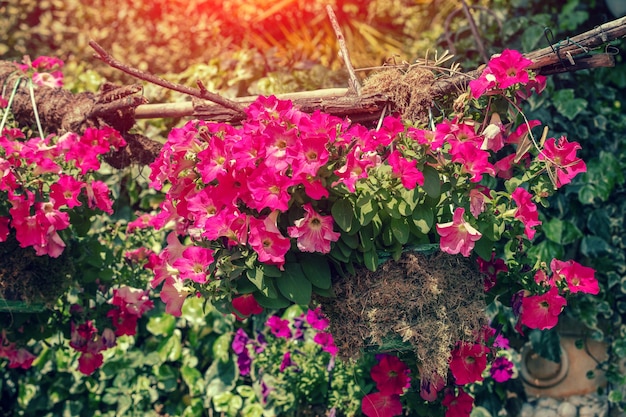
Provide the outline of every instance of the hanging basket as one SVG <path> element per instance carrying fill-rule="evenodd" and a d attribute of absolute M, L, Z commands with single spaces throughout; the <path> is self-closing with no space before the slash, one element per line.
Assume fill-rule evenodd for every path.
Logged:
<path fill-rule="evenodd" d="M 35 313 L 43 311 L 46 307 L 53 304 L 68 289 L 74 270 L 74 266 L 68 248 L 57 258 L 47 256 L 37 256 L 33 248 L 22 248 L 13 235 L 9 235 L 8 239 L 0 244 L 0 312 L 17 313 Z"/>
<path fill-rule="evenodd" d="M 437 250 L 433 253 L 405 252 L 398 261 L 387 260 L 374 272 L 362 268 L 353 276 L 336 278 L 332 288 L 337 297 L 320 299 L 323 311 L 330 317 L 332 334 L 339 349 L 339 354 L 345 358 L 357 358 L 365 351 L 414 351 L 423 375 L 447 375 L 450 353 L 456 343 L 461 340 L 475 341 L 482 327 L 487 321 L 485 314 L 486 306 L 484 298 L 484 277 L 477 269 L 475 260 L 456 255 L 450 255 Z"/>

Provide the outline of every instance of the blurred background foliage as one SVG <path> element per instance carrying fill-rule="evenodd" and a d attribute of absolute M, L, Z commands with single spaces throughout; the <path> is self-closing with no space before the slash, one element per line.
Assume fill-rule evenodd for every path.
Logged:
<path fill-rule="evenodd" d="M 0 59 L 21 61 L 22 56 L 53 55 L 66 61 L 66 85 L 74 91 L 97 90 L 104 80 L 120 83 L 136 82 L 92 57 L 88 41 L 93 38 L 122 62 L 193 87 L 200 78 L 209 90 L 233 97 L 346 86 L 347 77 L 337 53 L 337 43 L 325 11 L 326 3 L 333 7 L 345 34 L 355 68 L 377 67 L 386 62 L 412 62 L 429 51 L 450 49 L 463 69 L 474 69 L 484 61 L 458 1 L 450 0 L 314 0 L 205 1 L 197 0 L 0 0 Z M 609 386 L 598 390 L 608 394 L 614 408 L 625 405 L 626 378 L 620 365 L 626 357 L 626 188 L 624 174 L 626 167 L 626 116 L 625 112 L 626 68 L 623 52 L 617 54 L 617 67 L 550 76 L 547 92 L 529 102 L 525 110 L 529 118 L 537 118 L 550 127 L 551 137 L 563 134 L 581 143 L 589 170 L 542 210 L 546 238 L 533 248 L 558 258 L 571 258 L 597 269 L 601 287 L 600 296 L 582 297 L 569 305 L 567 313 L 587 326 L 589 338 L 606 341 L 611 357 L 597 366 L 608 373 Z M 194 305 L 186 305 L 181 319 L 175 320 L 156 308 L 142 325 L 137 336 L 122 342 L 102 370 L 87 378 L 74 371 L 76 357 L 51 343 L 30 371 L 0 369 L 0 415 L 212 415 L 213 411 L 233 416 L 246 407 L 246 382 L 215 376 L 216 356 L 227 355 L 216 342 L 231 336 L 235 324 L 230 320 Z M 602 0 L 479 0 L 470 3 L 487 56 L 509 47 L 526 52 L 549 45 L 543 30 L 550 27 L 557 41 L 614 19 Z M 149 210 L 154 193 L 134 180 L 146 175 L 128 172 L 120 174 L 120 218 L 130 218 L 133 209 Z M 367 389 L 356 367 L 336 371 L 341 385 L 332 394 L 350 400 L 338 408 L 338 415 L 358 413 L 358 401 Z M 172 124 L 165 121 L 140 122 L 140 127 L 150 138 L 164 137 Z M 188 99 L 147 85 L 143 93 L 153 102 Z M 302 393 L 285 415 L 304 415 L 297 405 L 311 403 L 313 396 Z M 233 395 L 206 399 L 209 386 Z M 220 366 L 227 366 L 233 360 L 232 353 Z M 248 407 L 249 415 L 257 415 L 258 408 Z M 555 349 L 546 347 L 547 356 Z"/>

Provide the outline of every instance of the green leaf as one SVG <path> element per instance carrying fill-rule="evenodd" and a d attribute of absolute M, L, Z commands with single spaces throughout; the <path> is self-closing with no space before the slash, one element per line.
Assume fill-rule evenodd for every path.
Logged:
<path fill-rule="evenodd" d="M 205 399 L 207 402 L 212 400 L 213 397 L 224 392 L 230 392 L 235 387 L 239 374 L 237 366 L 231 358 L 228 362 L 214 361 L 207 370 L 204 376 L 204 380 L 207 381 L 207 385 L 205 389 Z"/>
<path fill-rule="evenodd" d="M 349 200 L 346 199 L 336 200 L 331 209 L 331 213 L 334 220 L 342 230 L 349 233 L 353 228 L 354 216 L 354 212 L 353 207 Z"/>
<path fill-rule="evenodd" d="M 181 337 L 181 333 L 180 329 L 175 329 L 172 335 L 162 341 L 159 346 L 157 350 L 159 356 L 162 361 L 176 361 L 181 358 L 182 348 Z"/>
<path fill-rule="evenodd" d="M 434 221 L 434 216 L 432 208 L 425 205 L 418 205 L 415 209 L 412 214 L 413 223 L 421 233 L 425 235 L 429 233 L 433 225 Z"/>
<path fill-rule="evenodd" d="M 285 272 L 281 278 L 278 278 L 276 283 L 281 294 L 289 300 L 297 304 L 304 305 L 308 305 L 311 299 L 312 291 L 312 284 L 306 277 L 300 265 L 293 263 L 285 263 Z"/>
<path fill-rule="evenodd" d="M 582 237 L 582 233 L 573 223 L 556 218 L 554 218 L 549 221 L 544 223 L 542 226 L 547 239 L 559 244 L 564 245 L 572 243 Z"/>
<path fill-rule="evenodd" d="M 285 298 L 277 293 L 275 298 L 270 298 L 259 292 L 255 292 L 254 295 L 255 300 L 263 307 L 269 309 L 279 309 L 284 308 L 290 305 L 290 301 Z"/>
<path fill-rule="evenodd" d="M 561 361 L 561 347 L 559 333 L 553 329 L 547 330 L 535 330 L 530 331 L 529 337 L 530 343 L 531 341 L 533 351 L 543 358 L 558 363 Z"/>
<path fill-rule="evenodd" d="M 553 93 L 552 97 L 557 111 L 571 121 L 575 119 L 579 113 L 587 107 L 588 103 L 585 99 L 579 98 L 575 98 L 573 89 L 562 89 Z"/>
<path fill-rule="evenodd" d="M 582 240 L 580 250 L 583 255 L 589 257 L 593 258 L 612 253 L 613 249 L 605 240 L 600 237 L 596 236 L 585 236 Z"/>
<path fill-rule="evenodd" d="M 398 242 L 405 245 L 408 241 L 410 234 L 410 228 L 407 217 L 403 217 L 399 219 L 392 219 L 391 222 L 390 227 L 393 235 Z"/>
<path fill-rule="evenodd" d="M 194 397 L 202 394 L 204 390 L 204 383 L 201 372 L 196 369 L 191 367 L 187 365 L 181 366 L 181 375 L 183 380 L 189 389 L 190 395 Z"/>
<path fill-rule="evenodd" d="M 374 271 L 377 269 L 379 261 L 378 254 L 376 250 L 369 250 L 371 251 L 364 252 L 363 255 L 364 264 L 369 271 Z"/>
<path fill-rule="evenodd" d="M 306 278 L 316 287 L 323 289 L 329 289 L 331 286 L 331 271 L 326 257 L 318 254 L 304 254 L 299 257 L 299 263 Z"/>
<path fill-rule="evenodd" d="M 277 291 L 274 284 L 272 277 L 265 277 L 265 275 L 262 268 L 258 267 L 246 271 L 246 275 L 248 279 L 253 283 L 260 293 L 270 298 L 275 298 L 277 295 Z"/>
<path fill-rule="evenodd" d="M 484 236 L 475 243 L 474 251 L 483 259 L 487 261 L 491 260 L 493 249 L 493 241 Z"/>
<path fill-rule="evenodd" d="M 221 335 L 213 342 L 212 349 L 213 357 L 218 360 L 223 362 L 227 362 L 230 358 L 230 348 L 232 337 L 231 333 L 226 333 Z"/>
<path fill-rule="evenodd" d="M 166 364 L 162 364 L 153 366 L 153 373 L 157 379 L 157 388 L 167 392 L 171 392 L 177 389 L 179 384 L 178 381 L 178 374 L 175 369 L 171 366 Z"/>
<path fill-rule="evenodd" d="M 366 195 L 365 198 L 362 194 L 357 200 L 355 208 L 357 218 L 361 226 L 365 226 L 369 224 L 378 211 L 378 205 L 375 200 L 373 200 L 371 195 Z"/>
<path fill-rule="evenodd" d="M 366 251 L 371 250 L 374 246 L 374 240 L 372 228 L 372 225 L 368 224 L 360 229 L 358 235 L 360 239 L 361 249 L 362 251 Z"/>
<path fill-rule="evenodd" d="M 434 168 L 428 165 L 425 165 L 423 170 L 424 180 L 424 185 L 423 187 L 426 192 L 428 196 L 434 199 L 439 199 L 441 195 L 441 180 L 438 171 Z"/>

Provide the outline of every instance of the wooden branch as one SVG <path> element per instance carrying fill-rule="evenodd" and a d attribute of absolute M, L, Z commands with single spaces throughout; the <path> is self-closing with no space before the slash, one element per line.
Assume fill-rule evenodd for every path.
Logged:
<path fill-rule="evenodd" d="M 192 88 L 171 82 L 151 74 L 129 66 L 115 59 L 107 52 L 94 40 L 90 40 L 89 44 L 97 53 L 96 57 L 112 67 L 120 70 L 134 77 L 171 90 L 210 101 L 216 103 L 240 113 L 244 113 L 244 109 L 236 103 L 217 94 L 207 91 L 201 82 L 199 84 L 199 89 Z"/>
<path fill-rule="evenodd" d="M 345 39 L 335 14 L 331 6 L 327 5 L 326 10 L 339 44 L 340 55 L 346 66 L 349 76 L 350 88 L 355 95 L 360 95 L 360 89 L 361 87 L 350 59 L 348 50 Z"/>
<path fill-rule="evenodd" d="M 603 24 L 591 30 L 570 38 L 567 40 L 563 40 L 554 45 L 525 54 L 526 57 L 534 62 L 530 68 L 537 69 L 555 64 L 568 61 L 567 56 L 568 52 L 576 62 L 576 55 L 586 54 L 590 50 L 601 46 L 611 41 L 626 37 L 626 16 L 613 21 Z M 555 54 L 555 50 L 559 52 L 559 54 Z"/>

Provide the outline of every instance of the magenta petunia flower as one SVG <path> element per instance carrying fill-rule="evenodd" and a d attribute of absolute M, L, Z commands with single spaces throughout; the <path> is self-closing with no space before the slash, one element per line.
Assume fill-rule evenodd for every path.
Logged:
<path fill-rule="evenodd" d="M 276 265 L 282 269 L 285 261 L 285 254 L 289 251 L 291 244 L 290 239 L 283 236 L 276 224 L 278 211 L 275 211 L 262 220 L 252 217 L 249 218 L 249 224 L 250 228 L 248 240 L 248 244 L 257 252 L 259 261 L 271 265 Z"/>
<path fill-rule="evenodd" d="M 422 172 L 417 169 L 417 162 L 414 160 L 409 160 L 401 156 L 400 152 L 396 150 L 390 154 L 387 160 L 390 165 L 391 165 L 393 173 L 400 178 L 404 187 L 408 189 L 414 189 L 417 184 L 422 185 L 424 184 L 424 177 Z"/>
<path fill-rule="evenodd" d="M 233 312 L 238 320 L 242 320 L 250 316 L 255 314 L 259 314 L 263 312 L 263 307 L 260 306 L 252 294 L 245 294 L 235 298 L 232 300 Z"/>
<path fill-rule="evenodd" d="M 312 252 L 329 253 L 331 248 L 329 243 L 337 241 L 340 237 L 340 233 L 334 232 L 333 229 L 334 222 L 332 216 L 322 216 L 314 210 L 311 204 L 307 203 L 303 207 L 306 213 L 304 217 L 295 221 L 295 225 L 288 228 L 289 236 L 297 239 L 297 245 L 300 250 L 304 252 Z"/>
<path fill-rule="evenodd" d="M 368 417 L 394 417 L 402 414 L 402 404 L 399 395 L 391 395 L 380 392 L 367 394 L 362 400 L 362 412 Z"/>
<path fill-rule="evenodd" d="M 452 357 L 450 363 L 450 369 L 458 385 L 463 385 L 484 380 L 481 373 L 486 369 L 488 348 L 481 344 L 460 343 L 452 352 Z"/>
<path fill-rule="evenodd" d="M 576 151 L 582 148 L 578 142 L 569 142 L 565 136 L 561 136 L 558 140 L 554 138 L 550 138 L 546 140 L 544 146 L 539 155 L 539 160 L 547 160 L 556 170 L 556 187 L 560 187 L 571 182 L 574 177 L 580 173 L 586 172 L 586 165 L 584 161 L 576 156 Z"/>
<path fill-rule="evenodd" d="M 542 295 L 524 296 L 522 300 L 521 319 L 521 323 L 532 329 L 539 329 L 543 330 L 553 328 L 558 322 L 558 317 L 567 303 L 566 299 L 558 294 L 558 287 L 552 287 L 549 291 Z"/>
<path fill-rule="evenodd" d="M 474 402 L 474 398 L 468 394 L 462 389 L 459 388 L 458 394 L 455 395 L 453 391 L 449 391 L 445 396 L 442 402 L 443 406 L 447 407 L 445 417 L 469 417 L 472 410 Z"/>
<path fill-rule="evenodd" d="M 453 221 L 446 223 L 436 224 L 437 231 L 441 237 L 440 242 L 440 247 L 442 251 L 451 254 L 456 254 L 461 253 L 465 258 L 469 256 L 475 244 L 483 235 L 464 219 L 465 208 L 457 207 L 453 215 Z"/>
<path fill-rule="evenodd" d="M 270 328 L 270 330 L 274 336 L 282 338 L 291 338 L 292 334 L 289 325 L 289 321 L 285 319 L 281 319 L 280 317 L 276 316 L 272 316 L 267 319 L 266 325 Z"/>
<path fill-rule="evenodd" d="M 572 260 L 564 262 L 553 258 L 550 267 L 554 275 L 566 280 L 569 290 L 573 293 L 581 292 L 595 295 L 600 291 L 598 282 L 595 276 L 595 270 L 592 268 L 584 266 Z"/>
<path fill-rule="evenodd" d="M 532 240 L 536 232 L 533 226 L 541 225 L 541 221 L 539 221 L 539 216 L 536 205 L 532 201 L 532 194 L 519 186 L 511 195 L 518 207 L 514 214 L 515 218 L 524 224 L 525 233 L 529 240 Z"/>
<path fill-rule="evenodd" d="M 213 250 L 211 249 L 197 246 L 191 246 L 184 250 L 181 257 L 176 260 L 172 265 L 174 268 L 178 269 L 180 278 L 184 280 L 188 279 L 198 283 L 205 283 L 207 280 L 207 269 L 214 261 Z"/>
<path fill-rule="evenodd" d="M 404 362 L 395 356 L 389 355 L 383 355 L 378 364 L 374 365 L 370 372 L 371 377 L 376 383 L 376 387 L 381 393 L 389 395 L 397 394 L 399 395 L 404 393 L 405 389 L 410 388 L 410 371 Z"/>
<path fill-rule="evenodd" d="M 500 383 L 508 381 L 512 377 L 513 373 L 514 364 L 510 360 L 503 356 L 499 356 L 492 362 L 490 370 L 490 374 L 494 380 Z"/>

